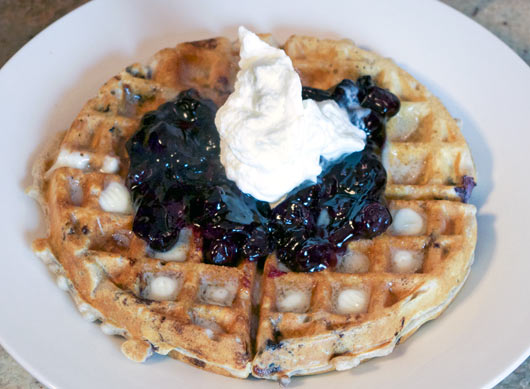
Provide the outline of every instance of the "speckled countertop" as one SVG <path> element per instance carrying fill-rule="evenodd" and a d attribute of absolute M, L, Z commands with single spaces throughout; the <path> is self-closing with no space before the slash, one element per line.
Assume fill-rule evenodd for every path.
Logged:
<path fill-rule="evenodd" d="M 0 0 L 0 67 L 18 50 L 35 35 L 51 23 L 65 14 L 86 2 L 86 0 Z M 530 65 L 530 0 L 441 0 L 445 3 L 455 8 L 484 26 L 500 38 L 514 50 Z M 45 388 L 28 373 L 0 346 L 0 389 L 30 389 Z M 499 384 L 495 389 L 530 389 L 530 357 L 519 367 Z"/>

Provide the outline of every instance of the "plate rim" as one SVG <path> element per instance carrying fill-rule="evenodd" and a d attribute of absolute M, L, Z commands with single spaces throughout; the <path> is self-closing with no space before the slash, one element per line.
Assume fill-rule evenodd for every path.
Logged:
<path fill-rule="evenodd" d="M 72 17 L 72 15 L 82 13 L 87 8 L 93 6 L 93 4 L 100 4 L 104 2 L 100 1 L 91 1 L 80 6 L 51 24 L 40 32 L 23 46 L 4 64 L 0 70 L 0 77 L 12 67 L 11 63 L 15 63 L 17 58 L 21 52 L 31 50 L 31 46 L 37 41 L 48 34 L 50 30 L 58 28 L 63 23 L 66 18 Z M 28 361 L 23 356 L 18 353 L 16 349 L 11 347 L 8 340 L 4 339 L 0 331 L 0 343 L 11 356 L 36 378 L 44 384 L 52 386 L 52 382 L 47 379 L 44 374 L 39 371 Z M 473 20 L 462 14 L 448 5 L 440 2 L 440 4 L 452 12 L 461 16 L 469 22 L 472 21 L 476 28 L 478 26 L 482 31 L 487 33 L 489 40 L 493 39 L 505 47 L 509 49 L 511 53 L 515 56 L 522 65 L 527 66 L 523 59 L 519 56 L 501 40 L 490 31 Z M 526 353 L 521 355 L 517 358 L 504 369 L 505 374 L 503 373 L 499 375 L 494 379 L 490 381 L 492 387 L 497 384 L 520 365 L 530 354 L 530 342 L 527 347 Z"/>

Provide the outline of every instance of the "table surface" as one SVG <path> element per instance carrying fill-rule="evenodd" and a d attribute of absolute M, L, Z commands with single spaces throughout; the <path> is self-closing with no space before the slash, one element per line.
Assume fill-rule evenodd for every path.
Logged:
<path fill-rule="evenodd" d="M 39 32 L 54 21 L 86 2 L 86 0 L 0 0 L 0 67 L 19 49 Z M 530 65 L 530 8 L 530 0 L 441 0 L 445 3 L 455 8 L 481 24 L 501 39 Z M 28 373 L 0 346 L 0 389 L 32 389 L 45 387 Z M 530 357 L 511 374 L 495 387 L 497 389 L 530 389 Z"/>

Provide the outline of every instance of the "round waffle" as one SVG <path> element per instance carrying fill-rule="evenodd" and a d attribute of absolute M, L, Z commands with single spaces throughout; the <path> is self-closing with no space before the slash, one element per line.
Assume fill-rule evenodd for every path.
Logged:
<path fill-rule="evenodd" d="M 421 226 L 411 233 L 394 227 L 373 240 L 359 240 L 350 244 L 346 255 L 361 259 L 361 265 L 347 266 L 344 257 L 338 267 L 318 273 L 289 273 L 270 255 L 262 273 L 253 262 L 244 261 L 237 267 L 223 267 L 202 263 L 200 235 L 183 233 L 177 249 L 163 255 L 152 251 L 132 231 L 133 214 L 129 207 L 112 207 L 123 195 L 123 184 L 129 164 L 124 142 L 136 132 L 142 115 L 176 96 L 180 90 L 194 88 L 220 106 L 231 93 L 237 70 L 239 46 L 224 37 L 179 44 L 176 48 L 161 50 L 148 65 L 133 64 L 107 82 L 95 97 L 87 102 L 58 145 L 51 148 L 34 168 L 35 183 L 30 193 L 41 202 L 48 218 L 49 236 L 34 242 L 34 250 L 57 276 L 57 285 L 70 293 L 84 318 L 99 323 L 104 333 L 123 336 L 122 352 L 134 361 L 143 361 L 154 352 L 166 354 L 212 372 L 243 378 L 249 375 L 285 381 L 291 376 L 352 368 L 364 359 L 387 354 L 425 322 L 438 316 L 459 291 L 469 272 L 476 241 L 476 207 L 460 202 L 466 195 L 465 179 L 476 176 L 469 149 L 456 122 L 437 99 L 393 61 L 361 49 L 348 40 L 335 41 L 293 36 L 283 46 L 301 77 L 303 85 L 326 89 L 345 79 L 370 74 L 378 85 L 388 89 L 401 99 L 401 111 L 387 123 L 387 140 L 383 148 L 383 161 L 388 174 L 385 196 L 394 215 L 404 209 L 421 218 Z M 162 297 L 153 292 L 156 284 L 172 291 Z M 344 301 L 353 303 L 354 309 L 344 309 Z M 272 42 L 270 35 L 262 35 L 262 39 Z"/>

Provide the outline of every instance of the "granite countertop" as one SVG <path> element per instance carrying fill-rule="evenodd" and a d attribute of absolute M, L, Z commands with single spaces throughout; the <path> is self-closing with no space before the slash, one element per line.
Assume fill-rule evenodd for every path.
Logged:
<path fill-rule="evenodd" d="M 86 0 L 0 0 L 0 67 L 18 50 L 29 40 L 52 22 L 86 2 Z M 496 35 L 515 51 L 530 65 L 530 0 L 441 0 L 445 3 L 455 8 L 484 26 Z M 28 373 L 0 346 L 0 389 L 30 389 L 45 388 Z M 511 374 L 498 385 L 495 389 L 525 389 L 530 388 L 530 357 Z"/>

